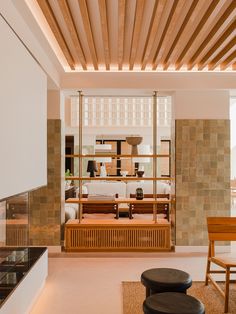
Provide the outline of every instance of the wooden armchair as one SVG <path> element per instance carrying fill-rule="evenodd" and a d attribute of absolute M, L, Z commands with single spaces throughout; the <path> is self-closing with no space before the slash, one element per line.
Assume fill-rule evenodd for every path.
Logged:
<path fill-rule="evenodd" d="M 107 204 L 98 203 L 94 204 L 83 204 L 83 213 L 93 214 L 94 213 L 105 213 L 105 214 L 109 213 L 113 213 L 117 216 L 115 217 L 118 218 L 118 214 L 117 205 L 113 204 Z M 87 198 L 88 196 L 88 194 L 82 194 L 82 198 Z M 115 196 L 117 199 L 119 195 L 117 194 Z"/>
<path fill-rule="evenodd" d="M 228 311 L 229 295 L 230 273 L 236 273 L 236 270 L 230 269 L 236 267 L 236 257 L 230 256 L 228 255 L 224 257 L 222 254 L 218 256 L 215 255 L 215 241 L 236 241 L 236 218 L 232 217 L 208 217 L 207 220 L 208 232 L 209 242 L 209 246 L 207 264 L 205 281 L 205 285 L 208 285 L 209 280 L 213 285 L 220 293 L 224 298 L 224 312 L 227 313 Z M 212 276 L 211 273 L 225 273 L 225 289 L 223 290 Z M 224 269 L 222 270 L 211 270 L 211 263 L 215 264 Z"/>
<path fill-rule="evenodd" d="M 132 219 L 132 214 L 148 214 L 153 213 L 153 209 L 154 205 L 152 204 L 143 204 L 139 203 L 141 204 L 130 204 L 130 208 L 129 209 L 130 211 L 129 218 Z M 159 203 L 161 204 L 157 204 L 157 214 L 165 214 L 167 220 L 169 221 L 169 203 Z M 169 199 L 169 194 L 156 194 L 157 198 L 165 198 Z M 153 198 L 153 194 L 144 194 L 144 198 Z M 136 196 L 136 194 L 130 194 L 130 198 L 135 198 Z"/>
<path fill-rule="evenodd" d="M 70 186 L 69 188 L 65 189 L 65 200 L 67 200 L 69 198 L 74 198 L 76 195 L 76 187 L 74 186 Z"/>

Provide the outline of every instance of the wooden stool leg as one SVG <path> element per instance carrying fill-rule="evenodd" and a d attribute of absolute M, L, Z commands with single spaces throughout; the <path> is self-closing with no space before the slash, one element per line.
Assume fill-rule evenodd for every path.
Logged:
<path fill-rule="evenodd" d="M 118 204 L 114 204 L 114 211 L 116 212 L 115 219 L 119 219 L 119 209 Z"/>
<path fill-rule="evenodd" d="M 129 219 L 133 219 L 132 213 L 133 211 L 133 206 L 135 205 L 131 204 L 130 203 L 129 210 Z"/>
<path fill-rule="evenodd" d="M 208 279 L 209 281 L 208 276 L 208 275 L 210 272 L 210 266 L 211 262 L 209 258 L 208 257 L 207 263 L 206 272 L 205 281 L 205 285 L 208 285 Z"/>
<path fill-rule="evenodd" d="M 208 274 L 210 273 L 210 269 L 211 259 L 210 261 L 211 253 L 211 244 L 209 244 L 208 251 L 207 265 L 206 269 L 205 284 L 206 285 L 208 285 L 208 279 L 209 281 Z"/>
<path fill-rule="evenodd" d="M 167 208 L 167 220 L 170 221 L 170 216 L 169 209 L 169 205 Z"/>

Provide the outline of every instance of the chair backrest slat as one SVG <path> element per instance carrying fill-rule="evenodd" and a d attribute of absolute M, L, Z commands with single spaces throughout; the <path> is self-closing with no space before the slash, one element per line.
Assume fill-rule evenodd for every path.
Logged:
<path fill-rule="evenodd" d="M 207 220 L 208 232 L 209 240 L 214 241 L 236 241 L 236 217 L 208 217 Z"/>

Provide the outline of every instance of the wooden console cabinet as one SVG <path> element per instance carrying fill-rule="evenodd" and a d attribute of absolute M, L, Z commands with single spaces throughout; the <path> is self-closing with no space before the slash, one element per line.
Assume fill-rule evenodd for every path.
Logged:
<path fill-rule="evenodd" d="M 133 251 L 154 252 L 162 251 L 171 251 L 171 228 L 170 223 L 165 220 L 155 224 L 154 221 L 146 221 L 127 220 L 126 223 L 120 219 L 118 220 L 103 220 L 102 223 L 97 220 L 91 220 L 85 219 L 81 224 L 78 220 L 69 220 L 65 225 L 65 249 L 67 252 L 96 251 L 114 251 L 118 252 Z"/>

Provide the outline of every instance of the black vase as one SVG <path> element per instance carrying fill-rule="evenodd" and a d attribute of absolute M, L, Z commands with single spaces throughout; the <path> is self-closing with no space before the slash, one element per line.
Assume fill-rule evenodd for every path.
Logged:
<path fill-rule="evenodd" d="M 143 198 L 143 189 L 141 188 L 137 188 L 136 191 L 136 199 L 138 200 L 142 200 Z"/>
<path fill-rule="evenodd" d="M 143 177 L 144 173 L 144 171 L 139 171 L 141 170 L 137 171 L 138 178 L 139 177 Z"/>

